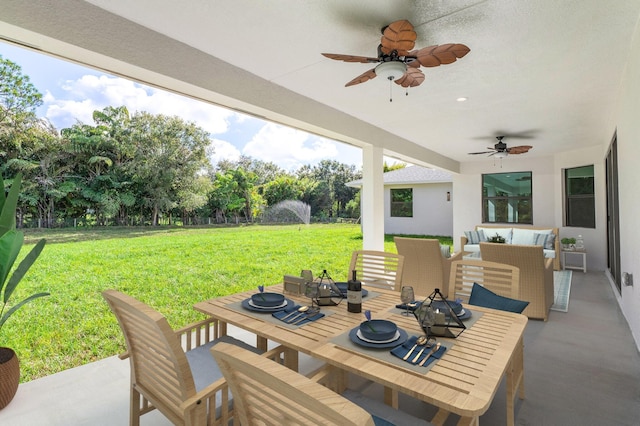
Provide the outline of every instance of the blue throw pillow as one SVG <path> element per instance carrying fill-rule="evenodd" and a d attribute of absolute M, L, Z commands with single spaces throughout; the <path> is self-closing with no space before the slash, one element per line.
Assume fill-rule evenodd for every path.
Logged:
<path fill-rule="evenodd" d="M 469 300 L 469 304 L 516 313 L 522 313 L 529 303 L 528 301 L 522 301 L 505 297 L 498 295 L 478 284 L 474 283 Z"/>

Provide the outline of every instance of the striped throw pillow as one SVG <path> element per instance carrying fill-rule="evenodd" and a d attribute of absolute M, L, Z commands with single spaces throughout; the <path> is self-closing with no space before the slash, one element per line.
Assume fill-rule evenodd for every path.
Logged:
<path fill-rule="evenodd" d="M 538 233 L 534 233 L 534 245 L 540 245 L 545 249 L 554 249 L 555 235 L 555 234 Z"/>
<path fill-rule="evenodd" d="M 468 241 L 466 242 L 469 244 L 478 244 L 481 242 L 486 242 L 487 240 L 483 230 L 480 230 L 476 231 L 464 231 L 465 237 L 466 237 Z"/>

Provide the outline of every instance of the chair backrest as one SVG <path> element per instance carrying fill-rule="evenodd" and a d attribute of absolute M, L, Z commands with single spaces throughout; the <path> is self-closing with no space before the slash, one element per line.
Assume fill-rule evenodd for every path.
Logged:
<path fill-rule="evenodd" d="M 398 237 L 394 237 L 394 241 L 396 245 L 398 253 L 404 257 L 402 280 L 402 285 L 412 286 L 416 295 L 429 296 L 436 288 L 440 289 L 443 295 L 447 296 L 448 286 L 448 275 L 444 267 L 449 266 L 442 254 L 439 240 L 433 239 Z"/>
<path fill-rule="evenodd" d="M 175 424 L 183 423 L 181 403 L 197 393 L 188 361 L 177 337 L 164 316 L 145 304 L 129 296 L 114 290 L 107 290 L 102 293 L 117 319 L 125 338 L 130 360 L 132 386 Z"/>
<path fill-rule="evenodd" d="M 545 262 L 544 254 L 542 246 L 530 245 L 518 245 L 508 244 L 486 243 L 480 243 L 481 258 L 484 260 L 508 264 L 519 267 L 521 276 L 542 278 L 544 276 Z"/>
<path fill-rule="evenodd" d="M 234 397 L 234 413 L 240 424 L 247 425 L 259 424 L 264 425 L 298 425 L 321 424 L 350 425 L 374 425 L 371 415 L 361 408 L 338 394 L 298 373 L 275 362 L 233 345 L 219 343 L 210 349 L 225 377 Z"/>
<path fill-rule="evenodd" d="M 553 269 L 553 259 L 545 259 L 542 246 L 531 245 L 498 244 L 490 243 L 480 243 L 480 250 L 482 259 L 517 266 L 520 270 L 520 295 L 518 299 L 528 301 L 529 305 L 523 313 L 530 318 L 548 319 L 548 314 L 554 298 Z"/>
<path fill-rule="evenodd" d="M 464 303 L 468 303 L 474 282 L 501 296 L 515 299 L 519 298 L 520 269 L 514 266 L 482 260 L 460 260 L 452 262 L 451 269 L 449 287 L 449 294 L 451 299 L 460 298 Z"/>
<path fill-rule="evenodd" d="M 394 290 L 399 291 L 401 286 L 404 261 L 404 256 L 398 254 L 381 251 L 363 250 L 353 252 L 347 277 L 351 277 L 351 271 L 356 270 L 358 279 L 363 283 L 363 285 Z"/>

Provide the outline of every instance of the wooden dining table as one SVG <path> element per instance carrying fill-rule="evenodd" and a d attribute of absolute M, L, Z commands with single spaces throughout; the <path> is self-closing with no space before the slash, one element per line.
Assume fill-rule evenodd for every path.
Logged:
<path fill-rule="evenodd" d="M 195 303 L 195 309 L 220 321 L 220 333 L 225 335 L 227 323 L 257 335 L 256 345 L 265 351 L 269 340 L 285 346 L 284 365 L 298 371 L 298 354 L 302 353 L 325 362 L 340 372 L 351 373 L 385 386 L 385 402 L 397 408 L 397 394 L 402 393 L 436 406 L 438 411 L 430 421 L 436 425 L 443 425 L 451 413 L 461 416 L 458 425 L 479 425 L 479 418 L 491 405 L 502 379 L 506 376 L 507 412 L 507 425 L 514 425 L 514 401 L 516 396 L 524 399 L 523 336 L 528 317 L 522 315 L 469 305 L 464 306 L 472 311 L 473 323 L 456 338 L 437 338 L 447 346 L 446 352 L 428 368 L 417 371 L 414 366 L 400 362 L 390 362 L 387 354 L 379 350 L 363 348 L 344 343 L 344 336 L 359 325 L 364 319 L 363 313 L 348 313 L 346 299 L 336 306 L 321 306 L 324 317 L 301 326 L 288 325 L 269 314 L 241 308 L 242 302 L 248 300 L 257 291 L 248 291 Z M 396 307 L 400 302 L 399 292 L 371 287 L 368 296 L 363 298 L 362 310 L 369 310 L 374 318 L 391 320 L 410 336 L 424 335 L 414 315 L 405 315 Z M 309 305 L 311 300 L 301 295 L 284 293 L 293 304 Z M 282 284 L 265 288 L 265 291 L 283 293 Z"/>

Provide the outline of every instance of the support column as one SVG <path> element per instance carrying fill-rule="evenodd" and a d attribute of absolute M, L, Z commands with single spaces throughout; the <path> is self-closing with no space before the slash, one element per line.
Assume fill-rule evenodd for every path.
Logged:
<path fill-rule="evenodd" d="M 376 147 L 366 147 L 362 149 L 363 155 L 363 181 L 361 197 L 361 210 L 363 237 L 363 249 L 384 251 L 384 193 L 383 170 L 383 153 L 382 148 Z"/>

